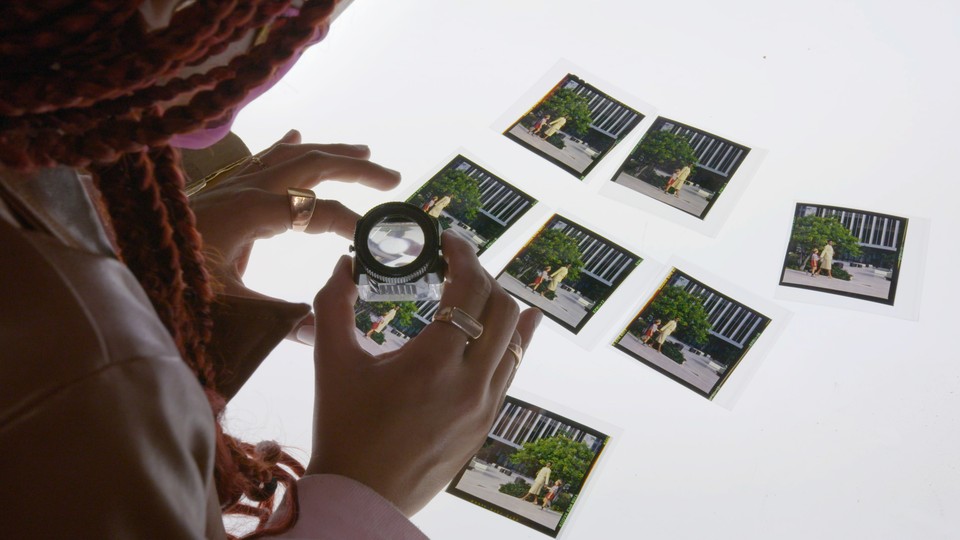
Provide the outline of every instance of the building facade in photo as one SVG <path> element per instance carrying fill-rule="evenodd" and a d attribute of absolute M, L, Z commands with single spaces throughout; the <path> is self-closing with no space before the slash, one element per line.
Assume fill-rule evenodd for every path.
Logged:
<path fill-rule="evenodd" d="M 621 275 L 637 262 L 638 257 L 612 244 L 601 238 L 561 219 L 556 219 L 551 223 L 550 228 L 560 231 L 577 241 L 584 265 L 580 272 L 609 286 L 618 282 Z"/>
<path fill-rule="evenodd" d="M 561 87 L 572 90 L 579 95 L 587 98 L 592 120 L 590 128 L 616 140 L 627 133 L 642 117 L 639 113 L 611 98 L 587 83 L 571 75 L 567 77 L 565 81 L 561 82 Z"/>
<path fill-rule="evenodd" d="M 900 249 L 901 235 L 904 220 L 896 218 L 875 214 L 842 209 L 809 205 L 799 205 L 797 217 L 804 217 L 812 215 L 823 218 L 835 218 L 858 239 L 861 247 L 870 248 L 895 252 Z"/>
<path fill-rule="evenodd" d="M 687 140 L 697 157 L 696 169 L 708 171 L 717 175 L 724 179 L 729 179 L 736 170 L 748 151 L 746 147 L 682 124 L 665 119 L 659 119 L 659 131 L 667 131 L 681 136 Z"/>
<path fill-rule="evenodd" d="M 483 169 L 463 158 L 458 158 L 454 166 L 455 170 L 463 172 L 477 181 L 481 196 L 481 204 L 480 213 L 500 225 L 506 227 L 536 202 L 532 198 L 501 181 Z"/>
<path fill-rule="evenodd" d="M 579 427 L 566 423 L 550 415 L 545 414 L 540 410 L 529 409 L 517 403 L 507 400 L 500 411 L 488 437 L 505 445 L 515 450 L 520 449 L 524 443 L 531 442 L 550 437 L 563 436 L 577 442 L 582 442 L 596 454 L 602 446 L 605 441 Z"/>
<path fill-rule="evenodd" d="M 750 344 L 756 333 L 764 328 L 767 318 L 740 304 L 732 301 L 714 292 L 705 286 L 682 275 L 676 275 L 671 281 L 670 285 L 681 287 L 687 292 L 700 298 L 704 307 L 708 314 L 708 320 L 711 325 L 710 334 L 724 341 L 741 349 Z"/>

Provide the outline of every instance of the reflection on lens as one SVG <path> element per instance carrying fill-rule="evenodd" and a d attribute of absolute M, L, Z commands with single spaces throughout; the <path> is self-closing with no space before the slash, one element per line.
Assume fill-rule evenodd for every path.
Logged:
<path fill-rule="evenodd" d="M 369 250 L 378 263 L 394 268 L 405 266 L 413 262 L 423 251 L 425 241 L 424 232 L 417 223 L 403 218 L 386 218 L 373 227 L 368 237 L 367 242 Z"/>

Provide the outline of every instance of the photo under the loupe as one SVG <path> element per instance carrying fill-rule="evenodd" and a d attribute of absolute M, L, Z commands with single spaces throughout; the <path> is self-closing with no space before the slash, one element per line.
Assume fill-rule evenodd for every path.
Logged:
<path fill-rule="evenodd" d="M 674 268 L 661 286 L 613 343 L 615 348 L 642 362 L 708 399 L 713 399 L 721 387 L 770 323 L 770 318 Z"/>
<path fill-rule="evenodd" d="M 704 219 L 735 174 L 751 149 L 699 129 L 659 116 L 613 177 L 611 181 L 699 218 Z"/>
<path fill-rule="evenodd" d="M 479 166 L 465 157 L 458 155 L 411 196 L 407 202 L 418 206 L 430 215 L 438 219 L 444 230 L 449 229 L 473 244 L 478 255 L 485 251 L 512 225 L 536 204 L 537 200 Z"/>
<path fill-rule="evenodd" d="M 504 132 L 505 136 L 582 180 L 598 162 L 644 118 L 642 114 L 608 95 L 575 75 L 568 73 L 547 94 Z"/>
<path fill-rule="evenodd" d="M 906 218 L 848 208 L 798 203 L 795 209 L 792 229 L 779 285 L 813 290 L 892 305 L 895 298 L 908 222 Z"/>
<path fill-rule="evenodd" d="M 609 437 L 599 431 L 532 404 L 507 396 L 485 443 L 449 485 L 447 492 L 552 537 L 558 537 L 573 507 L 585 504 L 578 499 L 601 453 L 609 441 Z"/>
<path fill-rule="evenodd" d="M 438 308 L 439 301 L 364 302 L 358 299 L 354 307 L 357 338 L 363 350 L 375 355 L 399 349 L 408 341 L 418 335 L 431 321 Z"/>
<path fill-rule="evenodd" d="M 627 276 L 642 262 L 641 258 L 616 244 L 562 216 L 554 215 L 527 243 L 497 277 L 498 283 L 523 302 L 540 309 L 545 315 L 576 335 Z"/>

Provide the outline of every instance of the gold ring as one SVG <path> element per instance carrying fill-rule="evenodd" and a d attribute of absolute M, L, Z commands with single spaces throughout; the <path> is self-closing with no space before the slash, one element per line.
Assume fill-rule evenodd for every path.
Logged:
<path fill-rule="evenodd" d="M 462 310 L 456 307 L 447 306 L 438 310 L 434 315 L 432 320 L 450 323 L 457 328 L 462 331 L 472 340 L 476 340 L 482 335 L 483 329 L 483 325 L 473 317 Z"/>
<path fill-rule="evenodd" d="M 310 222 L 316 206 L 316 197 L 313 191 L 308 189 L 296 188 L 291 187 L 287 188 L 291 219 L 291 229 L 298 232 L 302 232 L 306 229 Z"/>
<path fill-rule="evenodd" d="M 521 363 L 524 351 L 522 347 L 515 343 L 511 342 L 507 344 L 507 350 L 514 355 L 515 359 L 516 359 L 515 370 L 518 369 Z"/>
<path fill-rule="evenodd" d="M 256 165 L 261 169 L 264 169 L 266 166 L 259 156 L 251 156 L 250 161 L 252 163 Z"/>

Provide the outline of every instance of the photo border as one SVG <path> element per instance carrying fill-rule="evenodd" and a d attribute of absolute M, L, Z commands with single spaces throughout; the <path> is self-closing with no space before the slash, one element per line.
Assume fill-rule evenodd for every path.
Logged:
<path fill-rule="evenodd" d="M 570 71 L 564 75 L 537 101 L 503 130 L 501 134 L 510 140 L 538 156 L 557 166 L 579 180 L 584 181 L 597 165 L 605 159 L 623 140 L 627 139 L 648 116 L 639 110 L 613 97 L 585 78 L 571 71 Z M 575 80 L 581 84 L 601 94 L 607 99 L 635 113 L 637 117 L 628 126 L 622 137 L 614 140 L 613 144 L 607 149 L 598 155 L 583 171 L 579 171 L 563 162 L 533 147 L 516 136 L 509 133 L 513 128 L 519 125 L 522 120 L 551 96 L 555 92 L 560 89 L 561 85 L 571 79 Z"/>
<path fill-rule="evenodd" d="M 634 311 L 633 315 L 619 331 L 611 345 L 615 349 L 680 384 L 684 387 L 705 398 L 712 401 L 717 395 L 746 356 L 752 350 L 763 334 L 770 329 L 774 319 L 768 315 L 720 291 L 688 273 L 674 266 L 669 268 L 666 274 L 642 306 Z M 708 392 L 704 392 L 688 381 L 649 361 L 633 351 L 620 344 L 621 340 L 627 333 L 630 326 L 644 310 L 648 308 L 668 283 L 677 273 L 711 290 L 712 293 L 737 305 L 755 312 L 766 320 L 764 327 L 746 346 L 738 359 L 717 381 Z"/>
<path fill-rule="evenodd" d="M 779 286 L 819 292 L 871 302 L 883 305 L 894 306 L 906 247 L 907 233 L 910 227 L 910 218 L 883 213 L 854 208 L 803 202 L 797 202 L 794 206 L 782 265 L 780 271 Z M 827 209 L 865 214 L 902 221 L 904 226 L 898 232 L 898 239 L 900 247 L 897 251 L 897 264 L 890 282 L 890 291 L 886 299 L 879 297 L 832 289 L 824 287 L 807 286 L 793 283 L 784 283 L 784 277 L 786 273 L 789 258 L 790 242 L 797 217 L 797 211 L 802 206 L 810 206 Z"/>
<path fill-rule="evenodd" d="M 547 310 L 540 309 L 544 316 L 550 319 L 576 337 L 588 323 L 633 273 L 647 259 L 611 240 L 605 235 L 600 234 L 582 225 L 578 222 L 568 218 L 558 212 L 551 213 L 540 227 L 517 249 L 503 265 L 500 271 L 495 275 L 494 279 L 498 280 L 520 252 L 527 248 L 536 237 L 544 231 L 555 218 L 559 218 L 585 232 L 602 239 L 609 245 L 637 258 L 625 273 L 619 276 L 615 284 L 610 286 L 610 292 L 582 318 L 576 326 L 569 325 L 558 317 Z M 530 307 L 537 307 L 514 294 L 507 291 L 516 300 Z"/>
<path fill-rule="evenodd" d="M 474 157 L 461 148 L 450 157 L 428 177 L 416 187 L 407 193 L 403 200 L 407 203 L 430 182 L 434 180 L 441 172 L 446 170 L 456 159 L 461 159 L 491 176 L 498 182 L 525 196 L 531 203 L 516 216 L 512 223 L 505 227 L 501 233 L 484 247 L 477 252 L 478 257 L 490 251 L 496 243 L 504 237 L 514 226 L 522 221 L 524 217 L 530 215 L 532 210 L 542 203 L 541 201 L 528 192 L 507 181 L 500 175 L 492 171 L 487 167 L 481 164 Z"/>
<path fill-rule="evenodd" d="M 536 405 L 522 398 L 514 397 L 511 393 L 505 396 L 502 407 L 509 402 L 515 403 L 527 409 L 539 411 L 545 415 L 582 430 L 594 436 L 603 441 L 600 448 L 595 454 L 585 472 L 580 491 L 572 500 L 568 509 L 561 518 L 556 528 L 551 529 L 513 512 L 456 488 L 456 486 L 462 478 L 470 461 L 475 457 L 476 452 L 460 470 L 447 486 L 444 492 L 491 512 L 554 538 L 558 538 L 561 534 L 565 534 L 564 526 L 568 523 L 577 503 L 586 492 L 588 479 L 598 470 L 598 463 L 602 455 L 609 453 L 613 436 L 570 418 L 545 406 Z M 489 430 L 484 441 L 489 440 Z"/>
<path fill-rule="evenodd" d="M 712 209 L 740 170 L 741 167 L 755 150 L 751 147 L 689 124 L 658 115 L 653 120 L 641 137 L 633 146 L 615 172 L 607 181 L 625 188 L 668 207 L 672 208 L 701 221 L 705 220 Z M 740 157 L 720 191 L 720 194 L 710 199 L 702 212 L 698 215 L 668 203 L 659 200 L 617 183 L 616 179 L 624 170 L 630 158 L 647 136 L 652 134 L 658 122 L 668 123 L 695 131 L 746 150 L 744 154 Z"/>

